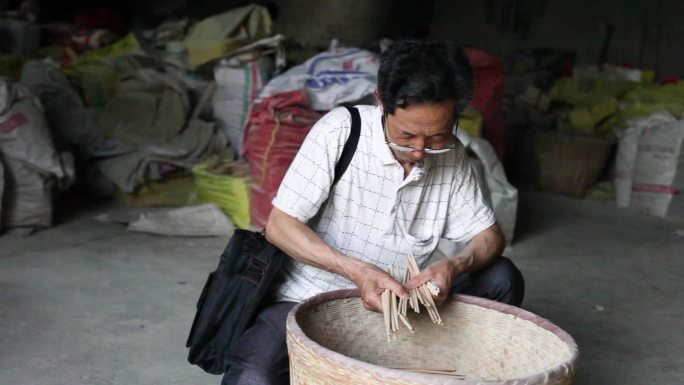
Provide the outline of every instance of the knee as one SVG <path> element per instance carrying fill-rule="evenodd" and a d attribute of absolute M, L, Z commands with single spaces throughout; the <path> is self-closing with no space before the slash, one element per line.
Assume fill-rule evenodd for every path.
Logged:
<path fill-rule="evenodd" d="M 487 270 L 487 281 L 494 287 L 494 291 L 499 292 L 499 301 L 516 306 L 520 306 L 524 296 L 525 284 L 523 276 L 521 272 L 509 258 L 503 257 L 499 257 Z"/>

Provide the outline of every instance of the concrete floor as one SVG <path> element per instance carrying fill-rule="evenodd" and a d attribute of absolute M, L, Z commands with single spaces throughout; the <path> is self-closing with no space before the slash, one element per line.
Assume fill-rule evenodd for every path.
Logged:
<path fill-rule="evenodd" d="M 226 240 L 215 238 L 175 238 L 129 233 L 121 225 L 98 222 L 91 215 L 103 207 L 78 205 L 78 212 L 65 215 L 58 226 L 26 238 L 7 235 L 0 237 L 0 385 L 99 385 L 218 384 L 221 380 L 187 363 L 184 344 L 194 312 L 194 306 L 208 272 L 213 269 Z M 576 385 L 615 384 L 681 384 L 684 374 L 684 239 L 672 236 L 673 231 L 684 228 L 684 223 L 661 220 L 614 208 L 613 203 L 576 200 L 532 191 L 523 191 L 519 208 L 518 237 L 509 254 L 527 277 L 527 296 L 523 307 L 555 322 L 574 337 L 582 350 Z M 59 211 L 69 212 L 63 205 Z"/>

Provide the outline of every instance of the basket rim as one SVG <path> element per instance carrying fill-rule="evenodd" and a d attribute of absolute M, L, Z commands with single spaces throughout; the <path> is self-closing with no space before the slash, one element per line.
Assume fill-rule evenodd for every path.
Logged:
<path fill-rule="evenodd" d="M 300 344 L 316 353 L 323 358 L 363 372 L 371 373 L 375 377 L 396 380 L 413 381 L 438 385 L 523 385 L 531 383 L 546 383 L 564 379 L 568 373 L 574 372 L 579 354 L 578 346 L 572 337 L 562 329 L 548 320 L 533 313 L 514 306 L 478 297 L 461 294 L 451 294 L 448 300 L 461 302 L 482 307 L 512 315 L 518 318 L 529 321 L 553 334 L 566 344 L 571 351 L 571 355 L 569 359 L 544 372 L 523 378 L 509 379 L 502 381 L 491 381 L 472 379 L 455 379 L 435 374 L 427 374 L 396 369 L 392 369 L 370 364 L 344 355 L 317 344 L 307 336 L 296 321 L 297 315 L 304 310 L 311 308 L 319 304 L 333 300 L 360 297 L 359 289 L 342 289 L 318 294 L 306 299 L 298 304 L 288 313 L 286 325 L 287 333 L 297 340 Z"/>

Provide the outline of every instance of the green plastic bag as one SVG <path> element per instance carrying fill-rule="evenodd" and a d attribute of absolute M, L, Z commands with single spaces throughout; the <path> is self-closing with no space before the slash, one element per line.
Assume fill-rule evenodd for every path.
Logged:
<path fill-rule="evenodd" d="M 250 229 L 250 205 L 249 198 L 251 181 L 248 164 L 242 162 L 220 161 L 216 159 L 211 160 L 194 166 L 192 170 L 195 180 L 195 187 L 196 201 L 202 203 L 214 203 L 223 210 L 237 228 Z"/>

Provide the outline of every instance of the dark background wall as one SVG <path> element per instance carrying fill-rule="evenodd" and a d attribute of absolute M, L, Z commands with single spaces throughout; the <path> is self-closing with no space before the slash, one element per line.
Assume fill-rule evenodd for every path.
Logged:
<path fill-rule="evenodd" d="M 577 64 L 597 64 L 609 26 L 614 28 L 606 58 L 609 63 L 630 63 L 641 68 L 654 69 L 659 75 L 672 74 L 684 76 L 684 45 L 681 40 L 684 35 L 684 25 L 681 21 L 681 16 L 684 12 L 684 2 L 677 0 L 626 0 L 622 1 L 600 0 L 526 0 L 510 1 L 480 0 L 435 0 L 432 20 L 435 31 L 438 35 L 459 40 L 468 45 L 501 55 L 514 49 L 547 46 L 562 50 L 571 50 L 577 52 Z"/>
<path fill-rule="evenodd" d="M 334 36 L 344 44 L 363 46 L 382 37 L 397 37 L 434 35 L 458 40 L 467 45 L 500 55 L 518 48 L 547 47 L 576 51 L 578 64 L 596 64 L 599 59 L 609 27 L 614 28 L 606 58 L 611 63 L 629 63 L 641 68 L 653 69 L 660 75 L 672 74 L 684 75 L 684 50 L 680 41 L 684 33 L 684 23 L 679 22 L 684 10 L 684 0 L 626 0 L 622 1 L 600 0 L 400 0 L 261 0 L 255 2 L 269 7 L 273 11 L 275 29 L 311 47 L 325 47 Z M 119 18 L 122 30 L 128 26 L 151 27 L 169 17 L 187 16 L 201 18 L 253 2 L 241 0 L 59 0 L 53 1 L 41 0 L 42 20 L 69 20 L 77 10 L 104 7 L 114 10 Z"/>

